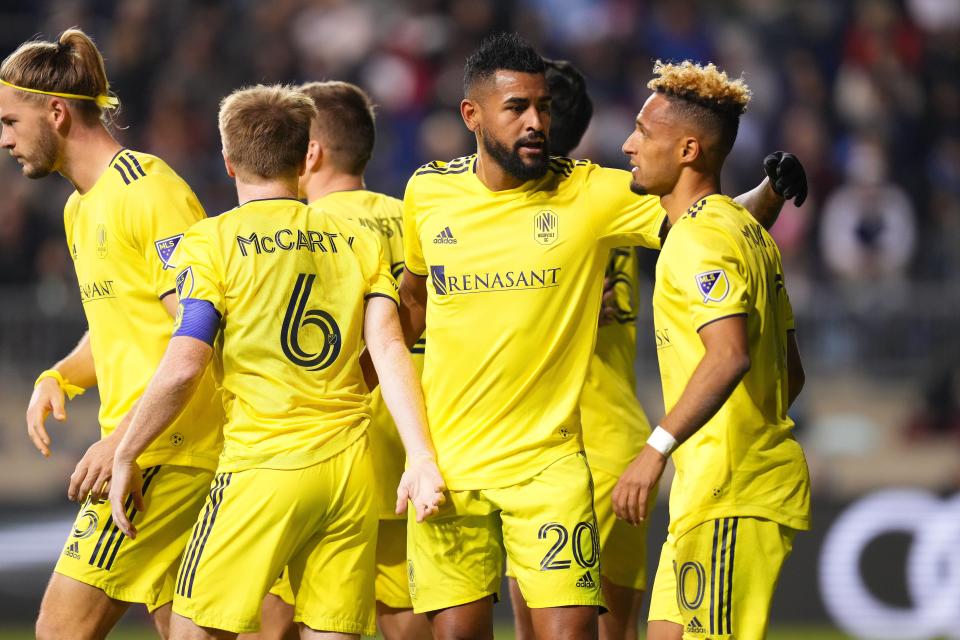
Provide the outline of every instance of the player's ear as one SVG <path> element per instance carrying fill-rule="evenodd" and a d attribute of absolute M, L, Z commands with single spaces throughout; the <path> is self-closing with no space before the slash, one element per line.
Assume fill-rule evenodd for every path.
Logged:
<path fill-rule="evenodd" d="M 467 98 L 464 98 L 461 102 L 460 107 L 461 115 L 467 128 L 472 132 L 476 132 L 479 127 L 479 107 L 474 101 Z"/>
<path fill-rule="evenodd" d="M 71 114 L 64 99 L 56 97 L 52 97 L 48 104 L 48 116 L 50 124 L 59 132 L 65 132 L 65 128 L 69 128 Z"/>
<path fill-rule="evenodd" d="M 702 154 L 702 148 L 698 139 L 692 136 L 687 136 L 680 139 L 680 161 L 684 164 L 693 164 Z"/>
<path fill-rule="evenodd" d="M 312 173 L 318 171 L 322 163 L 323 157 L 323 149 L 318 140 L 311 139 L 308 144 L 308 148 L 305 160 L 305 171 Z M 304 175 L 302 171 L 300 175 Z"/>
<path fill-rule="evenodd" d="M 236 178 L 236 173 L 227 155 L 226 151 L 222 148 L 222 154 L 224 162 L 225 169 L 227 174 L 230 178 Z"/>

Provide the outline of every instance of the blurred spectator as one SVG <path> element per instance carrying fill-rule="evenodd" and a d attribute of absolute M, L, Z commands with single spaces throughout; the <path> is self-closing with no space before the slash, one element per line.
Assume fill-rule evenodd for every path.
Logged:
<path fill-rule="evenodd" d="M 873 141 L 861 140 L 856 143 L 851 151 L 847 169 L 847 181 L 831 194 L 824 205 L 820 236 L 824 257 L 832 274 L 841 279 L 874 290 L 883 291 L 883 285 L 900 283 L 905 276 L 916 243 L 916 226 L 914 209 L 907 195 L 897 186 L 887 181 L 886 161 L 881 146 Z"/>

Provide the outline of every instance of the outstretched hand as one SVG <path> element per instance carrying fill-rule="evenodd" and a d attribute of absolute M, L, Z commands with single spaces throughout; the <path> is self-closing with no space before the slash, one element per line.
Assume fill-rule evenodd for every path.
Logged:
<path fill-rule="evenodd" d="M 445 484 L 435 460 L 431 457 L 422 457 L 412 461 L 402 475 L 397 491 L 396 514 L 401 515 L 406 513 L 408 501 L 413 503 L 417 522 L 421 522 L 428 517 L 438 512 L 440 507 L 446 500 L 444 493 L 446 489 Z"/>

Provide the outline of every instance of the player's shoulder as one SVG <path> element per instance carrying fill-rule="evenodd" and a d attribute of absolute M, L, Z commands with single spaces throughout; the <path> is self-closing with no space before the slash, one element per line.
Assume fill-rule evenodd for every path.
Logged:
<path fill-rule="evenodd" d="M 716 194 L 695 201 L 671 228 L 668 236 L 675 246 L 682 244 L 718 248 L 722 246 L 739 245 L 745 227 L 753 225 L 760 226 L 748 211 L 727 196 Z"/>
<path fill-rule="evenodd" d="M 579 176 L 585 176 L 602 167 L 589 160 L 583 159 L 577 159 L 564 156 L 551 156 L 548 162 L 548 171 L 567 178 L 572 177 L 575 173 Z"/>
<path fill-rule="evenodd" d="M 108 169 L 114 176 L 114 182 L 124 194 L 136 194 L 138 198 L 148 194 L 162 195 L 168 197 L 181 193 L 196 198 L 192 190 L 183 178 L 159 157 L 146 153 L 124 148 L 117 153 L 112 160 Z"/>
<path fill-rule="evenodd" d="M 474 165 L 476 158 L 476 154 L 465 155 L 448 161 L 435 160 L 421 166 L 413 174 L 415 178 L 424 177 L 429 180 L 435 176 L 442 177 L 450 177 L 466 173 L 474 170 Z"/>

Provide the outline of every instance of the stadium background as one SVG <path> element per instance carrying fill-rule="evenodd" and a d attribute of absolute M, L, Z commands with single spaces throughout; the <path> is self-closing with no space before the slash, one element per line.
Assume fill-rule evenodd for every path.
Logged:
<path fill-rule="evenodd" d="M 125 145 L 162 156 L 192 185 L 211 216 L 235 205 L 231 184 L 223 173 L 216 127 L 217 102 L 233 88 L 250 83 L 344 78 L 365 87 L 378 105 L 378 143 L 367 176 L 368 188 L 398 196 L 417 165 L 471 152 L 472 142 L 458 117 L 463 60 L 486 33 L 517 29 L 549 57 L 571 59 L 584 73 L 595 104 L 594 120 L 576 156 L 625 167 L 620 147 L 644 98 L 653 58 L 711 60 L 735 74 L 742 71 L 755 94 L 724 176 L 724 191 L 737 193 L 761 179 L 760 160 L 769 149 L 785 148 L 801 156 L 811 181 L 811 196 L 801 209 L 788 205 L 773 232 L 782 250 L 809 381 L 796 409 L 797 433 L 807 451 L 814 484 L 815 531 L 799 537 L 775 601 L 773 637 L 845 637 L 830 627 L 858 637 L 957 637 L 960 609 L 960 291 L 960 5 L 956 0 L 759 0 L 642 2 L 638 0 L 420 0 L 408 1 L 291 0 L 215 2 L 176 0 L 74 0 L 21 2 L 0 0 L 0 51 L 4 56 L 26 39 L 77 25 L 92 34 L 106 57 L 109 78 L 123 105 L 115 134 Z M 25 637 L 73 511 L 65 496 L 66 478 L 97 432 L 95 391 L 72 403 L 68 424 L 53 426 L 54 457 L 44 461 L 26 439 L 23 414 L 34 376 L 70 349 L 85 328 L 76 282 L 63 237 L 61 210 L 70 186 L 60 178 L 24 180 L 12 159 L 0 163 L 0 629 L 0 637 Z M 639 317 L 638 389 L 652 420 L 663 415 L 648 303 Z M 662 539 L 667 509 L 661 504 L 651 531 L 653 551 Z M 135 638 L 143 617 L 130 614 L 128 630 Z M 651 278 L 647 275 L 640 296 L 649 301 Z"/>

